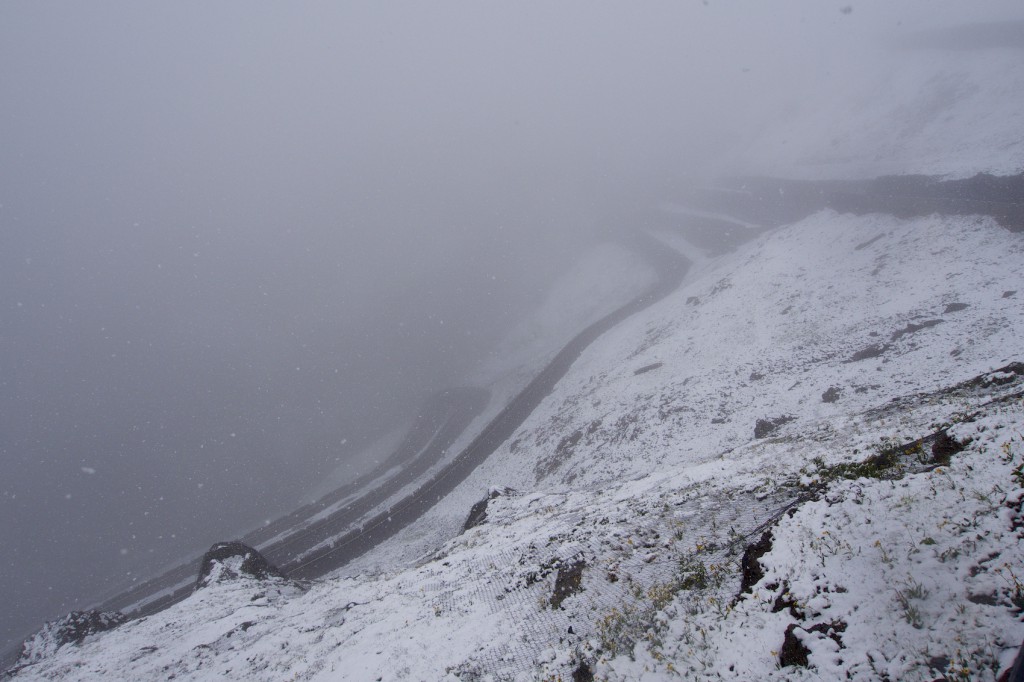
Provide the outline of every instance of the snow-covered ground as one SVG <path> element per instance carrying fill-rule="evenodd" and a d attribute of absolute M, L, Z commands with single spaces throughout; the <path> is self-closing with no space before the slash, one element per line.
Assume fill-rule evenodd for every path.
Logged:
<path fill-rule="evenodd" d="M 813 92 L 793 92 L 791 101 L 778 103 L 773 119 L 747 144 L 740 144 L 722 163 L 722 172 L 812 179 L 835 178 L 870 178 L 882 175 L 918 174 L 964 177 L 982 171 L 1003 175 L 1024 172 L 1024 109 L 1014 102 L 1024 88 L 1020 49 L 1007 46 L 969 50 L 939 50 L 912 46 L 913 35 L 893 36 L 891 45 L 862 44 L 859 51 L 819 66 L 823 72 L 813 82 Z M 806 101 L 813 98 L 815 106 L 806 106 Z"/>
<path fill-rule="evenodd" d="M 422 519 L 336 575 L 309 585 L 241 580 L 210 586 L 167 610 L 66 647 L 21 670 L 16 679 L 310 679 L 397 680 L 572 679 L 669 679 L 992 679 L 1010 665 L 1024 636 L 1024 546 L 1021 535 L 1024 488 L 1024 375 L 996 370 L 1024 359 L 1024 239 L 984 217 L 853 215 L 824 211 L 767 233 L 722 257 L 703 256 L 677 235 L 661 235 L 665 244 L 699 257 L 679 290 L 596 340 L 510 440 Z M 862 177 L 881 172 L 1018 172 L 1021 168 L 1023 70 L 1018 53 L 998 50 L 949 54 L 915 53 L 873 80 L 844 84 L 834 103 L 849 127 L 828 129 L 829 109 L 786 118 L 748 149 L 748 167 L 772 170 L 826 169 L 831 176 Z M 646 286 L 652 274 L 613 246 L 583 259 L 552 295 L 550 304 L 475 377 L 496 396 L 465 437 L 470 438 L 578 328 Z M 933 462 L 929 445 L 890 462 L 893 447 L 947 429 L 966 449 Z M 740 596 L 742 554 L 771 531 L 749 591 Z M 504 491 L 489 502 L 486 523 L 461 533 L 470 506 L 490 490 Z M 799 150 L 788 146 L 787 129 L 815 132 Z"/>
<path fill-rule="evenodd" d="M 398 548 L 446 535 L 452 538 L 422 565 L 318 581 L 306 593 L 243 583 L 212 587 L 162 613 L 66 648 L 20 675 L 82 677 L 225 675 L 249 679 L 424 679 L 563 675 L 583 660 L 611 679 L 669 675 L 674 670 L 740 679 L 799 675 L 802 669 L 778 667 L 786 626 L 799 622 L 814 670 L 929 680 L 929 667 L 972 665 L 972 677 L 984 679 L 983 667 L 1006 666 L 1024 634 L 1015 600 L 1022 548 L 1014 525 L 1022 491 L 1011 470 L 1024 459 L 1024 415 L 1020 398 L 986 407 L 982 404 L 1021 389 L 1022 379 L 946 394 L 942 390 L 1024 356 L 1024 309 L 1015 291 L 1024 292 L 1023 240 L 984 218 L 853 216 L 822 212 L 698 267 L 674 295 L 597 340 L 515 436 L 446 501 L 375 554 L 379 566 L 404 554 Z M 885 440 L 910 441 L 979 408 L 984 416 L 953 431 L 973 443 L 947 467 L 894 480 L 835 481 L 817 501 L 805 502 L 774 528 L 774 547 L 762 560 L 767 573 L 750 596 L 731 604 L 739 585 L 738 554 L 777 510 L 798 499 L 799 481 L 813 479 L 813 469 L 863 459 Z M 470 506 L 489 486 L 518 490 L 492 500 L 486 524 L 457 536 Z M 753 437 L 758 418 L 792 417 L 766 438 Z M 559 570 L 571 588 L 575 569 L 580 589 L 552 606 Z M 811 626 L 842 621 L 841 644 Z M 773 613 L 773 604 L 784 589 L 798 606 Z M 854 360 L 873 344 L 881 355 Z"/>

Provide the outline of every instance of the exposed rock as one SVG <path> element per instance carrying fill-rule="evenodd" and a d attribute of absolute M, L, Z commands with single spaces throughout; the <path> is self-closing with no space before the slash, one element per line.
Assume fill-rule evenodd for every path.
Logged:
<path fill-rule="evenodd" d="M 917 324 L 913 323 L 908 323 L 904 328 L 893 333 L 890 340 L 895 341 L 905 335 L 911 334 L 921 330 L 935 326 L 945 321 L 941 319 L 932 319 Z"/>
<path fill-rule="evenodd" d="M 790 593 L 788 583 L 784 582 L 781 587 L 776 584 L 767 587 L 780 590 L 773 603 L 772 609 L 772 613 L 778 613 L 787 610 L 795 618 L 803 619 L 804 615 L 796 601 Z"/>
<path fill-rule="evenodd" d="M 997 369 L 977 376 L 954 387 L 954 389 L 965 388 L 986 388 L 996 385 L 1003 385 L 1015 382 L 1018 377 L 1024 376 L 1024 363 L 1020 362 L 1014 362 Z"/>
<path fill-rule="evenodd" d="M 581 584 L 586 561 L 582 558 L 578 558 L 570 563 L 563 563 L 558 566 L 554 589 L 549 601 L 552 608 L 560 608 L 563 601 L 570 596 L 581 591 Z"/>
<path fill-rule="evenodd" d="M 771 419 L 758 419 L 755 425 L 754 438 L 765 438 L 776 430 L 781 426 L 787 423 L 795 420 L 795 417 L 790 415 L 784 415 Z"/>
<path fill-rule="evenodd" d="M 993 592 L 987 593 L 968 593 L 967 600 L 975 604 L 990 606 L 995 606 L 999 604 L 998 596 Z"/>
<path fill-rule="evenodd" d="M 881 356 L 891 348 L 888 344 L 877 344 L 872 344 L 853 354 L 850 359 L 845 362 L 849 363 L 856 362 Z"/>
<path fill-rule="evenodd" d="M 877 235 L 869 240 L 861 243 L 855 246 L 853 250 L 862 250 L 868 247 L 876 242 L 885 236 L 885 232 Z"/>
<path fill-rule="evenodd" d="M 804 628 L 796 624 L 790 624 L 785 631 L 784 640 L 779 655 L 780 666 L 785 667 L 795 666 L 808 667 L 810 651 L 803 642 L 801 634 L 818 633 L 828 637 L 837 643 L 841 649 L 845 647 L 839 634 L 846 630 L 847 624 L 841 620 L 828 623 L 820 623 Z"/>
<path fill-rule="evenodd" d="M 235 580 L 246 576 L 260 580 L 283 579 L 287 577 L 255 549 L 239 541 L 233 541 L 214 544 L 203 557 L 195 589 L 200 589 L 214 583 Z"/>
<path fill-rule="evenodd" d="M 960 452 L 965 448 L 966 444 L 959 441 L 949 435 L 947 431 L 943 429 L 936 434 L 931 447 L 932 462 L 938 464 L 948 464 L 952 456 Z"/>
<path fill-rule="evenodd" d="M 838 387 L 833 386 L 822 393 L 821 398 L 824 403 L 833 403 L 837 402 L 843 391 Z"/>
<path fill-rule="evenodd" d="M 463 526 L 463 533 L 484 523 L 487 517 L 486 513 L 487 507 L 490 497 L 488 496 L 473 504 L 471 508 L 468 516 Z"/>
<path fill-rule="evenodd" d="M 486 513 L 489 501 L 503 495 L 514 491 L 509 488 L 491 488 L 488 492 L 487 496 L 475 503 L 472 507 L 463 527 L 463 532 L 480 525 L 486 522 L 487 517 Z"/>
<path fill-rule="evenodd" d="M 634 375 L 639 375 L 659 368 L 663 366 L 663 362 L 657 362 L 639 368 L 634 371 Z"/>
<path fill-rule="evenodd" d="M 1017 655 L 1012 666 L 1008 669 L 998 678 L 998 682 L 1021 682 L 1024 678 L 1024 643 L 1019 647 Z"/>
<path fill-rule="evenodd" d="M 593 682 L 595 678 L 590 666 L 584 661 L 579 664 L 572 674 L 572 682 Z"/>
<path fill-rule="evenodd" d="M 845 648 L 841 637 L 841 633 L 845 632 L 847 627 L 847 623 L 841 620 L 837 620 L 827 623 L 818 623 L 807 628 L 807 632 L 815 632 L 823 634 L 831 639 L 841 648 Z"/>
<path fill-rule="evenodd" d="M 1015 290 L 1008 290 L 1003 292 L 1002 297 L 1003 298 L 1010 298 L 1016 295 L 1017 291 Z"/>
<path fill-rule="evenodd" d="M 790 624 L 785 631 L 784 640 L 779 655 L 779 662 L 782 667 L 796 666 L 807 667 L 810 651 L 803 643 L 800 638 L 796 633 L 798 629 L 802 631 L 804 630 L 795 624 Z"/>
<path fill-rule="evenodd" d="M 583 429 L 578 429 L 571 434 L 563 437 L 556 449 L 557 454 L 562 455 L 571 454 L 573 450 L 584 435 Z"/>
<path fill-rule="evenodd" d="M 36 662 L 54 653 L 63 646 L 69 644 L 79 644 L 88 636 L 113 629 L 127 621 L 126 616 L 119 612 L 103 612 L 92 610 L 88 611 L 75 611 L 56 620 L 47 623 L 35 634 L 23 642 L 21 655 L 18 661 L 19 666 Z"/>
<path fill-rule="evenodd" d="M 772 547 L 772 535 L 771 530 L 766 530 L 757 542 L 749 545 L 745 549 L 741 561 L 741 584 L 738 596 L 750 593 L 754 585 L 764 577 L 764 571 L 760 564 L 760 560 Z"/>
<path fill-rule="evenodd" d="M 957 302 L 947 304 L 943 311 L 943 314 L 947 314 L 964 310 L 970 307 L 968 304 Z"/>

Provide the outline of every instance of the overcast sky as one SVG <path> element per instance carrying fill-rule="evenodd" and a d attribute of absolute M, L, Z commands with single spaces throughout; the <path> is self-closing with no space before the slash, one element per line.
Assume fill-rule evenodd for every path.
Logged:
<path fill-rule="evenodd" d="M 758 133 L 766 115 L 807 100 L 836 63 L 883 58 L 879 39 L 901 31 L 993 17 L 1014 2 L 866 2 L 450 2 L 51 2 L 7 0 L 0 5 L 0 567 L 1 638 L 18 636 L 131 571 L 145 571 L 288 509 L 336 460 L 404 421 L 427 392 L 460 381 L 507 327 L 536 304 L 557 272 L 621 216 L 665 198 L 690 179 L 723 171 L 721 159 Z"/>

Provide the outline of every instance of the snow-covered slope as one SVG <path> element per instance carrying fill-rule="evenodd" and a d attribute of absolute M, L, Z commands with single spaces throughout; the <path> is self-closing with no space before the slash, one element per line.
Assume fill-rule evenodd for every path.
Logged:
<path fill-rule="evenodd" d="M 354 680 L 607 679 L 992 679 L 1011 664 L 1024 635 L 1024 541 L 1021 536 L 1024 489 L 1024 370 L 1024 277 L 1024 235 L 1009 232 L 987 217 L 934 215 L 907 219 L 823 211 L 763 234 L 723 257 L 702 255 L 677 235 L 660 235 L 666 245 L 699 257 L 679 290 L 595 340 L 510 440 L 420 520 L 331 578 L 304 585 L 244 580 L 212 586 L 162 612 L 61 648 L 18 671 L 17 679 L 350 679 Z M 850 126 L 830 130 L 827 110 L 786 117 L 746 150 L 746 169 L 865 177 L 880 172 L 940 172 L 954 175 L 1021 170 L 1020 53 L 997 50 L 941 55 L 910 52 L 901 65 L 861 82 L 837 84 L 836 106 Z M 554 292 L 549 306 L 475 376 L 496 397 L 462 440 L 469 439 L 579 327 L 647 286 L 651 272 L 608 247 L 585 258 Z M 469 508 L 492 490 L 485 523 L 462 533 Z M 797 129 L 806 145 L 786 145 Z"/>
<path fill-rule="evenodd" d="M 582 660 L 615 680 L 685 668 L 742 679 L 777 674 L 778 655 L 788 623 L 845 622 L 842 656 L 822 632 L 805 635 L 814 665 L 869 674 L 873 666 L 888 666 L 903 679 L 927 679 L 929 656 L 1003 666 L 1024 633 L 1013 606 L 1017 584 L 1008 572 L 1024 558 L 1011 522 L 1021 485 L 1009 472 L 1024 456 L 1020 397 L 991 408 L 956 435 L 976 437 L 971 448 L 942 470 L 911 475 L 898 482 L 869 479 L 835 483 L 819 501 L 804 504 L 776 530 L 775 548 L 764 561 L 768 574 L 751 597 L 731 605 L 739 580 L 738 551 L 776 511 L 799 499 L 799 472 L 862 459 L 884 439 L 912 440 L 1000 395 L 1021 390 L 1021 377 L 948 395 L 941 390 L 1024 356 L 1024 305 L 1021 239 L 985 218 L 854 217 L 824 212 L 764 236 L 726 257 L 706 262 L 674 295 L 599 339 L 515 436 L 444 503 L 379 551 L 377 561 L 400 554 L 395 548 L 454 536 L 429 562 L 380 574 L 324 580 L 303 594 L 253 583 L 212 588 L 160 614 L 67 648 L 18 675 L 82 678 L 227 675 L 240 678 L 471 679 L 479 673 L 511 677 L 568 671 Z M 470 504 L 492 486 L 518 490 L 491 501 L 487 524 L 457 536 Z M 770 608 L 784 582 L 806 620 Z M 753 437 L 757 419 L 791 417 L 767 438 Z M 897 634 L 914 646 L 886 648 Z M 872 627 L 889 634 L 873 643 Z"/>
<path fill-rule="evenodd" d="M 1024 87 L 1020 48 L 1007 46 L 968 50 L 943 50 L 912 46 L 914 35 L 894 37 L 892 46 L 864 45 L 862 54 L 850 55 L 843 61 L 821 66 L 828 71 L 814 82 L 814 92 L 795 93 L 794 100 L 779 107 L 775 119 L 748 145 L 740 145 L 722 169 L 741 174 L 762 174 L 798 178 L 869 178 L 883 175 L 920 174 L 962 177 L 985 171 L 1006 176 L 1024 171 L 1024 108 L 1012 104 Z M 813 99 L 815 106 L 806 106 L 806 99 Z"/>

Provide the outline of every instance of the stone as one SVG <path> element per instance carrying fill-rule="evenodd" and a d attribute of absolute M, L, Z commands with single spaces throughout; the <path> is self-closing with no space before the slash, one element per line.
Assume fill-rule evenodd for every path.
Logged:
<path fill-rule="evenodd" d="M 248 577 L 258 580 L 285 579 L 285 574 L 272 564 L 255 549 L 239 541 L 215 543 L 203 556 L 196 584 L 197 590 L 213 584 Z"/>

